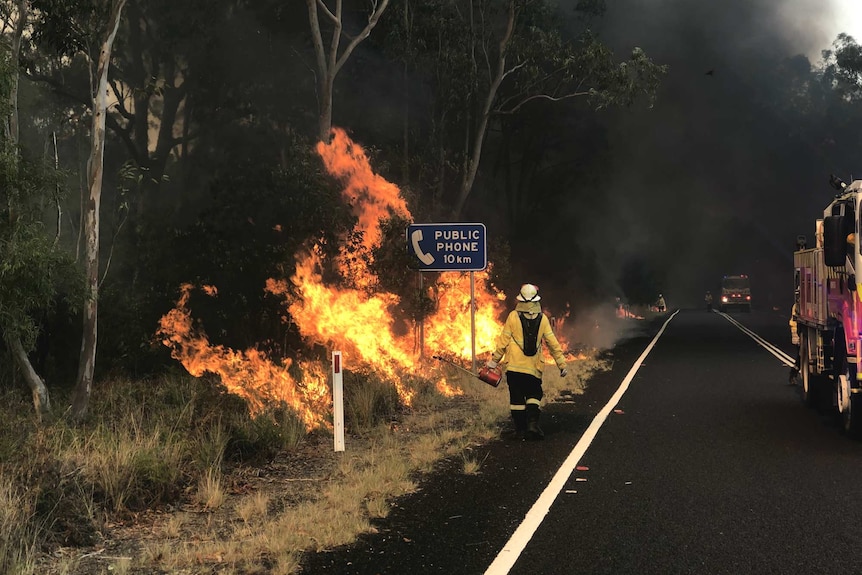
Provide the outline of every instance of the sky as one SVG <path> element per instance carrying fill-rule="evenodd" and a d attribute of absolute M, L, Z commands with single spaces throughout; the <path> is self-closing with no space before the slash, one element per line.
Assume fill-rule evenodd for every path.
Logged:
<path fill-rule="evenodd" d="M 831 172 L 846 178 L 851 172 L 862 173 L 862 156 L 856 166 L 846 163 L 849 154 L 812 155 L 806 146 L 787 135 L 792 131 L 773 104 L 780 99 L 773 76 L 787 60 L 803 54 L 815 66 L 841 31 L 862 39 L 862 0 L 607 0 L 608 12 L 599 24 L 598 33 L 622 57 L 634 47 L 642 47 L 655 62 L 670 66 L 653 109 L 642 106 L 605 115 L 614 167 L 605 184 L 603 213 L 587 221 L 583 247 L 593 249 L 611 277 L 632 257 L 645 259 L 666 275 L 661 289 L 670 306 L 698 306 L 706 290 L 716 293 L 723 275 L 750 274 L 755 297 L 763 308 L 789 308 L 792 301 L 792 255 L 797 234 L 813 235 L 814 222 L 831 198 L 827 181 Z"/>
<path fill-rule="evenodd" d="M 862 0 L 822 0 L 814 5 L 822 4 L 825 13 L 822 19 L 816 21 L 817 34 L 814 35 L 814 44 L 803 51 L 811 57 L 816 57 L 819 53 L 819 46 L 825 42 L 831 42 L 839 33 L 844 32 L 854 37 L 858 42 L 862 42 Z M 808 36 L 805 32 L 807 19 L 802 15 L 797 16 L 791 8 L 785 14 L 789 24 L 804 37 Z"/>

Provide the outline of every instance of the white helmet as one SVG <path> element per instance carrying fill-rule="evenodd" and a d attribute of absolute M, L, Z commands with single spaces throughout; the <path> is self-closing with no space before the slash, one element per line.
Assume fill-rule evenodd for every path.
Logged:
<path fill-rule="evenodd" d="M 532 284 L 525 284 L 521 286 L 519 294 L 516 297 L 517 300 L 523 302 L 537 302 L 541 299 L 538 293 L 538 287 Z"/>

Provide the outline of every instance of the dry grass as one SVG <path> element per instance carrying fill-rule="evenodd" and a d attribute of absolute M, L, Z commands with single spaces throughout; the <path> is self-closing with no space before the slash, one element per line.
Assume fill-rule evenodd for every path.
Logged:
<path fill-rule="evenodd" d="M 88 484 L 100 487 L 114 512 L 120 512 L 129 508 L 145 507 L 151 503 L 155 490 L 169 490 L 179 482 L 184 463 L 186 447 L 182 438 L 157 424 L 151 427 L 142 426 L 139 414 L 134 414 L 114 426 L 101 425 L 88 435 L 74 440 L 67 446 L 58 446 L 58 458 L 68 473 L 80 473 Z"/>
<path fill-rule="evenodd" d="M 13 483 L 11 477 L 6 477 L 0 470 L 0 536 L 0 572 L 4 573 L 25 575 L 36 572 L 33 560 L 35 556 L 38 543 L 38 526 L 32 521 L 35 498 L 25 490 L 17 488 Z"/>
<path fill-rule="evenodd" d="M 479 459 L 472 455 L 464 454 L 462 457 L 462 472 L 467 475 L 477 475 L 480 471 L 485 458 Z"/>
<path fill-rule="evenodd" d="M 198 488 L 196 495 L 197 502 L 204 508 L 208 510 L 212 510 L 220 508 L 224 503 L 226 499 L 226 495 L 222 485 L 222 474 L 220 470 L 216 469 L 210 469 L 199 479 Z"/>
<path fill-rule="evenodd" d="M 480 474 L 484 461 L 474 448 L 499 435 L 501 424 L 508 416 L 508 394 L 504 385 L 495 389 L 473 378 L 450 372 L 447 379 L 464 393 L 447 399 L 426 385 L 408 412 L 397 408 L 388 389 L 369 376 L 354 376 L 368 389 L 352 391 L 353 405 L 346 453 L 331 452 L 331 437 L 295 428 L 296 418 L 279 408 L 255 420 L 248 419 L 240 402 L 232 407 L 224 397 L 207 390 L 208 382 L 168 381 L 151 392 L 146 401 L 129 395 L 120 385 L 117 394 L 105 397 L 103 409 L 114 409 L 117 417 L 75 430 L 60 422 L 35 432 L 26 440 L 70 485 L 53 496 L 58 508 L 65 497 L 75 496 L 76 519 L 111 537 L 97 546 L 106 553 L 96 553 L 93 546 L 59 546 L 39 530 L 45 519 L 31 516 L 35 501 L 8 487 L 17 483 L 0 469 L 0 571 L 25 575 L 32 573 L 61 574 L 175 572 L 190 573 L 297 573 L 302 554 L 353 542 L 360 533 L 374 532 L 373 521 L 389 515 L 393 500 L 417 490 L 417 481 L 445 460 L 459 461 L 463 474 Z M 602 364 L 589 359 L 574 362 L 565 381 L 550 367 L 544 381 L 546 400 L 582 392 L 581 382 Z M 39 555 L 40 544 L 63 552 Z"/>
<path fill-rule="evenodd" d="M 248 527 L 258 523 L 262 523 L 267 521 L 270 498 L 268 495 L 262 492 L 256 492 L 246 496 L 237 504 L 236 509 L 237 515 Z"/>
<path fill-rule="evenodd" d="M 132 557 L 118 557 L 111 567 L 109 567 L 114 574 L 119 575 L 127 575 L 131 572 L 132 562 Z"/>

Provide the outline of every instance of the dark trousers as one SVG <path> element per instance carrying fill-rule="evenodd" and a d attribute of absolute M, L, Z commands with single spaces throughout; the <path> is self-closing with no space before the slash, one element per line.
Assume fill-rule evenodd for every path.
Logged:
<path fill-rule="evenodd" d="M 510 406 L 525 406 L 529 400 L 535 400 L 530 402 L 538 404 L 543 397 L 542 380 L 532 375 L 513 371 L 508 371 L 506 375 L 509 388 L 510 402 Z"/>

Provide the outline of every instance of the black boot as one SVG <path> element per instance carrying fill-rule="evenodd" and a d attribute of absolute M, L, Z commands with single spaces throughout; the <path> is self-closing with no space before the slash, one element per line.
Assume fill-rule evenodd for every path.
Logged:
<path fill-rule="evenodd" d="M 511 439 L 520 440 L 524 440 L 527 427 L 527 413 L 523 410 L 511 410 L 511 415 L 514 427 L 514 429 L 511 435 Z"/>
<path fill-rule="evenodd" d="M 526 412 L 527 420 L 527 427 L 525 437 L 526 440 L 541 440 L 544 438 L 544 434 L 542 430 L 539 426 L 540 412 L 539 406 L 536 404 L 528 404 Z"/>
<path fill-rule="evenodd" d="M 790 368 L 789 379 L 789 385 L 795 385 L 798 383 L 798 379 L 801 373 L 799 371 L 795 366 Z"/>

